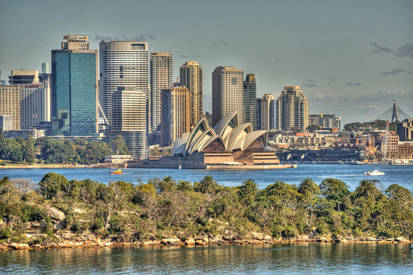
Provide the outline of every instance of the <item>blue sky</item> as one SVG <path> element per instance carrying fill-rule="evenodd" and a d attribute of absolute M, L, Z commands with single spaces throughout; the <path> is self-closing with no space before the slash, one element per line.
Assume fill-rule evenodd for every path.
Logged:
<path fill-rule="evenodd" d="M 0 0 L 0 60 L 1 78 L 6 80 L 12 69 L 40 69 L 40 62 L 50 62 L 50 50 L 58 48 L 65 33 L 79 33 L 88 35 L 92 48 L 97 49 L 99 39 L 133 39 L 149 41 L 150 51 L 171 51 L 174 55 L 174 79 L 178 76 L 178 67 L 189 59 L 197 59 L 204 68 L 204 106 L 206 110 L 211 110 L 211 73 L 217 65 L 233 65 L 242 69 L 247 73 L 255 73 L 257 80 L 257 94 L 272 93 L 277 97 L 284 86 L 298 84 L 309 99 L 311 113 L 334 113 L 343 116 L 343 122 L 372 119 L 389 107 L 395 98 L 406 112 L 413 116 L 413 1 L 407 0 L 383 1 L 379 0 L 347 1 L 326 0 L 250 1 L 213 0 L 203 1 L 190 0 L 160 1 L 156 0 L 146 1 L 118 0 L 82 1 L 40 0 L 34 1 L 12 0 Z"/>

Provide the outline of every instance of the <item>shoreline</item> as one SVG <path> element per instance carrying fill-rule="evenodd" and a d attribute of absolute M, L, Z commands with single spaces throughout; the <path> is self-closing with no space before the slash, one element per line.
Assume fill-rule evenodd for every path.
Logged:
<path fill-rule="evenodd" d="M 268 235 L 262 238 L 226 240 L 227 239 L 208 239 L 207 237 L 201 238 L 191 238 L 184 240 L 176 238 L 165 238 L 160 240 L 156 240 L 129 242 L 122 242 L 97 239 L 93 240 L 69 240 L 57 243 L 41 244 L 35 244 L 31 245 L 26 243 L 4 243 L 0 244 L 0 251 L 25 250 L 39 250 L 52 249 L 75 248 L 124 248 L 128 247 L 143 248 L 182 248 L 205 247 L 230 246 L 267 246 L 283 244 L 303 244 L 307 245 L 312 244 L 339 244 L 352 245 L 356 244 L 393 245 L 398 244 L 409 245 L 413 245 L 413 240 L 409 240 L 403 237 L 395 238 L 327 238 L 323 237 L 310 239 L 295 238 L 291 239 L 268 239 Z"/>

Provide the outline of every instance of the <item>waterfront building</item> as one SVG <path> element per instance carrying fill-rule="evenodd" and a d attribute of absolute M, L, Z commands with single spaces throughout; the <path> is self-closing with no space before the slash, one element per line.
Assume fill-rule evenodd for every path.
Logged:
<path fill-rule="evenodd" d="M 413 121 L 410 119 L 405 119 L 404 121 L 400 122 L 397 123 L 397 133 L 399 137 L 400 141 L 413 141 Z"/>
<path fill-rule="evenodd" d="M 148 146 L 146 130 L 147 126 L 147 90 L 139 90 L 133 87 L 118 87 L 118 91 L 112 94 L 112 109 L 113 115 L 111 137 L 122 136 L 129 151 L 135 159 L 144 159 L 148 157 Z"/>
<path fill-rule="evenodd" d="M 76 136 L 93 136 L 97 134 L 98 128 L 98 103 L 97 72 L 97 50 L 90 50 L 86 35 L 65 35 L 60 50 L 52 50 L 52 123 L 53 135 Z"/>
<path fill-rule="evenodd" d="M 166 89 L 162 91 L 161 101 L 162 105 L 161 112 L 161 146 L 169 146 L 173 144 L 177 138 L 181 138 L 184 133 L 190 132 L 191 118 L 191 99 L 189 90 L 184 86 L 179 86 L 177 83 L 173 88 Z"/>
<path fill-rule="evenodd" d="M 151 131 L 160 131 L 161 121 L 161 91 L 168 88 L 172 87 L 173 62 L 173 58 L 171 53 L 167 52 L 153 52 L 150 56 L 150 63 L 151 85 L 151 95 L 150 99 L 151 105 Z"/>
<path fill-rule="evenodd" d="M 305 130 L 309 125 L 309 113 L 308 115 L 309 102 L 302 92 L 300 86 L 285 86 L 279 97 L 276 102 L 276 128 L 282 130 Z"/>
<path fill-rule="evenodd" d="M 128 41 L 101 41 L 99 45 L 100 87 L 100 105 L 102 106 L 104 118 L 110 126 L 113 118 L 112 111 L 112 95 L 118 91 L 118 87 L 130 87 L 143 92 L 144 90 L 147 104 L 149 104 L 149 91 L 148 42 Z M 147 124 L 151 114 L 148 113 Z M 149 110 L 148 105 L 144 110 Z"/>
<path fill-rule="evenodd" d="M 203 98 L 202 81 L 202 68 L 197 61 L 191 61 L 187 62 L 180 67 L 180 83 L 189 89 L 191 106 L 190 108 L 191 114 L 191 125 L 195 125 L 203 116 L 203 103 L 202 96 Z"/>
<path fill-rule="evenodd" d="M 341 130 L 341 117 L 334 114 L 326 114 L 320 113 L 322 114 L 315 114 L 309 115 L 309 125 L 316 125 L 322 128 L 328 128 Z"/>
<path fill-rule="evenodd" d="M 261 121 L 260 126 L 261 124 L 261 130 L 269 130 L 274 129 L 275 112 L 274 107 L 274 96 L 271 94 L 265 94 L 262 96 L 261 103 Z"/>
<path fill-rule="evenodd" d="M 11 115 L 1 115 L 0 113 L 0 131 L 5 131 L 14 129 L 13 128 L 13 119 Z"/>
<path fill-rule="evenodd" d="M 10 77 L 9 75 L 9 81 L 10 85 L 27 84 L 39 83 L 39 72 L 36 70 L 13 70 L 12 69 Z"/>
<path fill-rule="evenodd" d="M 243 71 L 232 66 L 220 66 L 216 67 L 212 75 L 212 121 L 214 125 L 228 115 L 237 112 L 240 122 L 244 122 L 243 115 L 244 110 L 243 107 L 244 102 L 243 99 Z"/>
<path fill-rule="evenodd" d="M 257 106 L 256 99 L 256 79 L 254 74 L 247 74 L 246 78 L 243 84 L 243 107 L 244 121 L 246 122 L 250 122 L 252 125 L 254 130 L 258 129 L 256 124 L 257 120 L 256 115 L 257 111 L 256 104 Z"/>
<path fill-rule="evenodd" d="M 20 87 L 17 85 L 2 85 L 0 88 L 0 115 L 10 115 L 12 118 L 13 126 L 13 130 L 20 130 Z"/>

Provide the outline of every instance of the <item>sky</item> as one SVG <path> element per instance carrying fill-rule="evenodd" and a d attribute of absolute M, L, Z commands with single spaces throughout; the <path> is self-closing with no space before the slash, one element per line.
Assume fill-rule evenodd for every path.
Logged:
<path fill-rule="evenodd" d="M 13 69 L 41 69 L 41 62 L 50 62 L 52 49 L 59 49 L 63 35 L 70 33 L 88 34 L 92 49 L 98 49 L 99 40 L 128 40 L 149 41 L 149 51 L 168 51 L 174 54 L 174 81 L 179 75 L 179 66 L 191 59 L 198 61 L 203 68 L 204 110 L 211 111 L 211 94 L 212 72 L 216 66 L 236 66 L 244 71 L 244 76 L 248 73 L 255 73 L 257 82 L 257 97 L 270 92 L 277 98 L 285 85 L 300 85 L 310 102 L 310 113 L 334 113 L 343 117 L 343 122 L 374 120 L 396 101 L 405 112 L 413 117 L 413 1 L 409 0 L 336 0 L 254 0 L 173 0 L 116 0 L 72 0 L 68 1 L 56 0 L 0 0 L 0 79 L 6 80 Z"/>

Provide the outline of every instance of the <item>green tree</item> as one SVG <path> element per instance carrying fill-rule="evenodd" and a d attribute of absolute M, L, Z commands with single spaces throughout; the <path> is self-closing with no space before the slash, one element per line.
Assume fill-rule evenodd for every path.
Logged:
<path fill-rule="evenodd" d="M 116 155 L 125 155 L 130 154 L 122 136 L 120 135 L 118 135 L 110 141 L 110 145 L 113 151 Z"/>
<path fill-rule="evenodd" d="M 46 174 L 42 179 L 39 184 L 40 188 L 39 190 L 40 194 L 44 196 L 48 199 L 52 199 L 55 200 L 58 196 L 60 192 L 64 196 L 66 196 L 70 194 L 71 185 L 67 179 L 67 178 L 62 175 L 57 174 L 53 172 Z"/>

